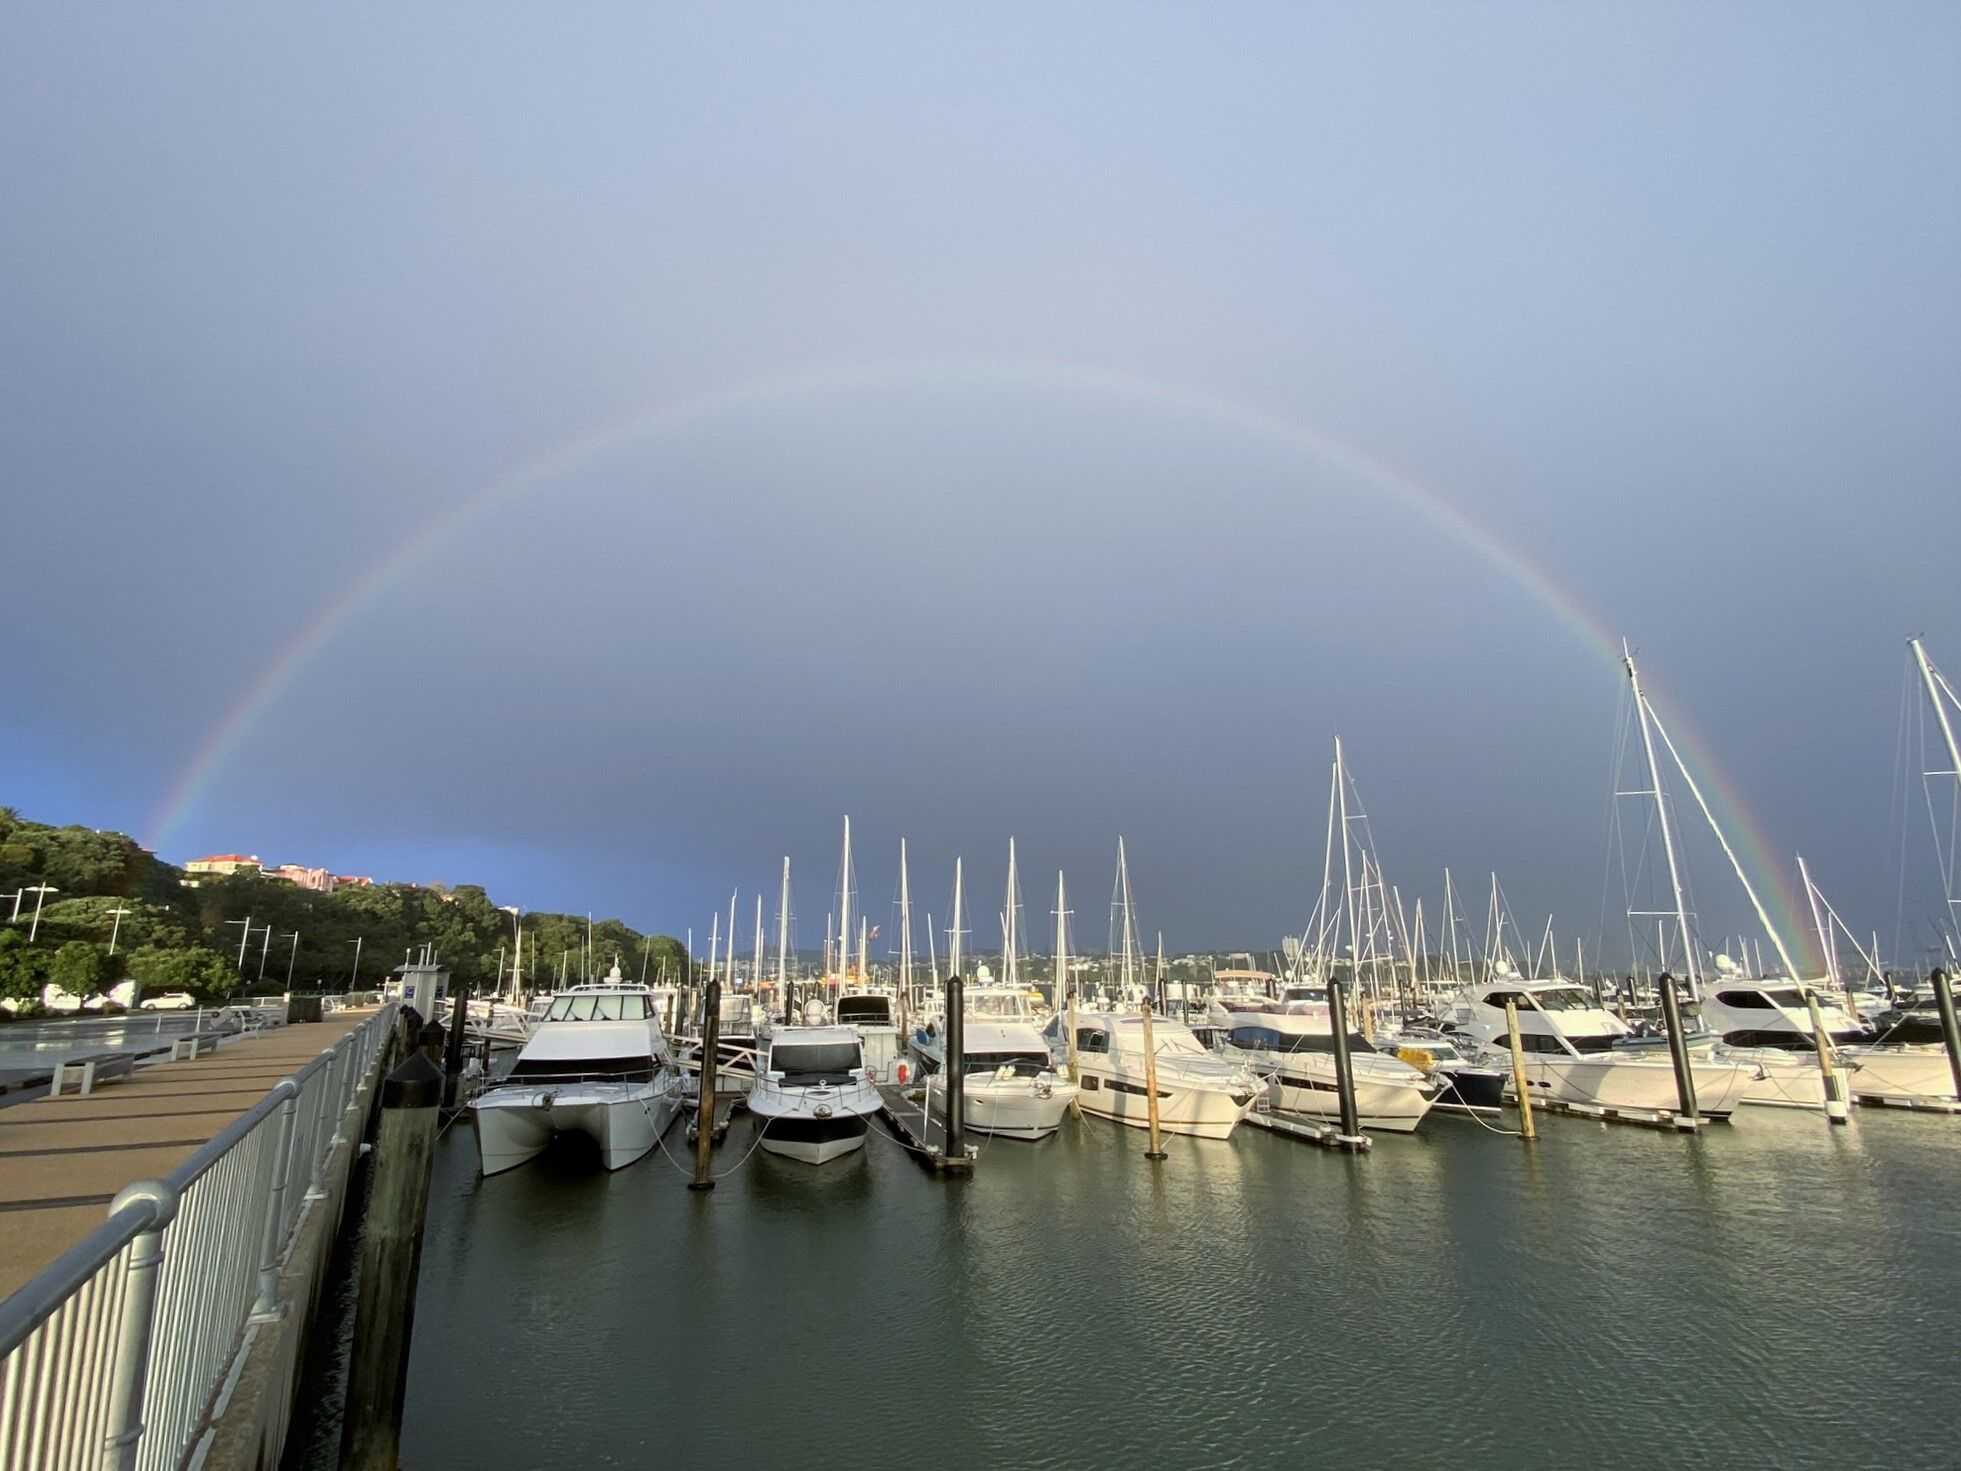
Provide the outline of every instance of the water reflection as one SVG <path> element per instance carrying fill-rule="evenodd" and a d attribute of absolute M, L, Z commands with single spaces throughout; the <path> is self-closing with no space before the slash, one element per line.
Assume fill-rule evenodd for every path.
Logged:
<path fill-rule="evenodd" d="M 1161 1165 L 1143 1160 L 1143 1133 L 1088 1119 L 1039 1145 L 992 1140 L 971 1180 L 936 1180 L 876 1135 L 859 1155 L 817 1169 L 759 1153 L 703 1195 L 660 1153 L 613 1177 L 560 1150 L 506 1177 L 480 1182 L 467 1130 L 442 1143 L 418 1309 L 404 1460 L 413 1466 L 606 1466 L 729 1459 L 817 1468 L 923 1456 L 937 1466 L 1431 1464 L 1481 1456 L 1626 1469 L 1675 1460 L 1771 1465 L 1939 1465 L 1961 1428 L 1950 1378 L 1961 1313 L 1952 1291 L 1961 1155 L 1951 1121 L 1870 1115 L 1832 1132 L 1813 1116 L 1753 1112 L 1698 1139 L 1549 1118 L 1533 1146 L 1448 1118 L 1354 1158 L 1247 1131 L 1226 1144 L 1173 1138 Z M 715 1158 L 718 1172 L 742 1161 L 752 1126 L 739 1120 Z M 1885 1408 L 1834 1381 L 1846 1362 L 1884 1390 Z"/>

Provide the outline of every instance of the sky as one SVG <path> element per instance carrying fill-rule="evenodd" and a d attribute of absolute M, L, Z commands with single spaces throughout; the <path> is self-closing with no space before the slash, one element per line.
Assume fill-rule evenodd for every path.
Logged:
<path fill-rule="evenodd" d="M 1321 883 L 1332 737 L 1340 734 L 1387 879 L 1435 920 L 1447 866 L 1481 918 L 1494 870 L 1524 932 L 1625 940 L 1615 809 L 1625 638 L 1781 921 L 1792 916 L 1798 851 L 1849 923 L 1891 937 L 1939 903 L 1919 788 L 1900 773 L 1908 636 L 1961 670 L 1961 12 L 1950 6 L 1766 4 L 347 6 L 8 5 L 0 16 L 0 800 L 35 818 L 128 830 L 175 861 L 224 850 L 400 880 L 485 883 L 499 900 L 700 934 L 737 889 L 745 917 L 791 856 L 799 942 L 819 941 L 850 813 L 865 908 L 889 933 L 901 836 L 919 910 L 945 929 L 955 856 L 964 857 L 975 943 L 993 944 L 1011 834 L 1037 934 L 1066 870 L 1078 946 L 1102 946 L 1118 835 L 1126 838 L 1141 927 L 1173 948 L 1270 947 L 1305 924 Z M 1714 943 L 1749 913 L 1718 851 L 1690 842 L 1699 924 Z"/>

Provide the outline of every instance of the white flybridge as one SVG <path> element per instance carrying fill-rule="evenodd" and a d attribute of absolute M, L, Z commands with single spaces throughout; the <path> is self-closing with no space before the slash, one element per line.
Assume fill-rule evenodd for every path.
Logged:
<path fill-rule="evenodd" d="M 1833 1040 L 1809 987 L 1798 981 L 1800 970 L 1687 765 L 1645 692 L 1629 647 L 1623 643 L 1623 657 L 1643 749 L 1648 788 L 1632 795 L 1650 797 L 1666 863 L 1675 925 L 1690 996 L 1699 1003 L 1705 1021 L 1725 1033 L 1711 1055 L 1689 1058 L 1699 1112 L 1720 1116 L 1706 1091 L 1712 1084 L 1728 1093 L 1736 1082 L 1713 1076 L 1719 1066 L 1734 1066 L 1742 1077 L 1740 1101 L 1763 1105 L 1822 1109 L 1832 1118 L 1843 1120 L 1847 1105 L 1838 1088 L 1832 1057 Z M 1655 742 L 1657 736 L 1721 849 L 1791 982 L 1786 988 L 1806 1010 L 1801 1020 L 1790 1007 L 1777 1029 L 1732 1025 L 1751 988 L 1721 985 L 1712 999 L 1688 908 L 1679 844 Z M 1793 1050 L 1783 1032 L 1794 1034 L 1803 1050 Z"/>
<path fill-rule="evenodd" d="M 1139 1128 L 1153 1128 L 1149 1080 L 1155 1075 L 1157 1114 L 1154 1126 L 1164 1132 L 1224 1140 L 1255 1106 L 1264 1084 L 1244 1063 L 1207 1051 L 1185 1024 L 1146 1014 L 1147 997 L 1134 1015 L 1100 1011 L 1077 1014 L 1071 1034 L 1069 1007 L 1050 1019 L 1046 1034 L 1051 1057 L 1073 1054 L 1080 1110 Z M 1117 905 L 1120 911 L 1121 997 L 1142 996 L 1136 977 L 1138 950 L 1124 843 L 1118 839 Z"/>
<path fill-rule="evenodd" d="M 652 989 L 622 982 L 616 965 L 603 984 L 573 986 L 555 996 L 522 1050 L 511 1074 L 473 1101 L 483 1174 L 493 1175 L 525 1163 L 543 1150 L 555 1133 L 578 1132 L 593 1138 L 609 1171 L 633 1163 L 650 1151 L 678 1114 L 684 1094 L 683 1074 L 671 1055 L 660 1021 L 659 998 Z"/>
<path fill-rule="evenodd" d="M 1014 844 L 1010 839 L 1007 897 L 1003 917 L 1004 985 L 962 987 L 963 1118 L 967 1128 L 1017 1139 L 1036 1140 L 1054 1133 L 1077 1095 L 1077 1086 L 1056 1069 L 1020 979 L 1018 914 L 1020 901 Z M 927 1107 L 943 1121 L 948 1111 L 944 1070 L 948 1036 L 945 1016 L 935 1016 L 915 1038 L 915 1047 L 928 1071 Z M 962 901 L 956 886 L 956 916 Z"/>
<path fill-rule="evenodd" d="M 1304 982 L 1285 986 L 1279 999 L 1226 994 L 1214 998 L 1215 1020 L 1225 1031 L 1226 1046 L 1255 1072 L 1273 1080 L 1278 1108 L 1337 1122 L 1341 1118 L 1332 1012 L 1325 985 Z M 1333 922 L 1319 924 L 1310 975 L 1326 976 L 1344 953 L 1353 978 L 1352 993 L 1360 999 L 1381 993 L 1381 970 L 1388 967 L 1391 993 L 1395 989 L 1395 927 L 1375 896 L 1386 892 L 1366 836 L 1357 841 L 1350 832 L 1358 817 L 1349 811 L 1349 782 L 1339 737 L 1335 742 L 1323 887 L 1316 911 Z M 1443 1082 L 1394 1055 L 1378 1051 L 1366 1025 L 1349 1028 L 1348 1043 L 1358 1121 L 1365 1129 L 1412 1132 L 1435 1101 Z M 1337 903 L 1331 889 L 1338 880 L 1344 889 Z M 1334 845 L 1340 830 L 1339 876 Z"/>

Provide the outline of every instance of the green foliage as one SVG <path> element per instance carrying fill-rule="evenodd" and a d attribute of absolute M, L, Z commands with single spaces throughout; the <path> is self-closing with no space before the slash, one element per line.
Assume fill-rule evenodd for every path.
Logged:
<path fill-rule="evenodd" d="M 116 926 L 115 909 L 124 907 L 114 960 L 151 992 L 177 989 L 213 1000 L 245 985 L 284 990 L 289 972 L 297 989 L 343 989 L 356 979 L 370 987 L 426 944 L 459 981 L 480 988 L 508 982 L 514 921 L 480 886 L 355 885 L 324 895 L 251 871 L 188 887 L 183 874 L 120 834 L 31 823 L 0 806 L 0 893 L 45 881 L 61 892 L 47 896 L 35 946 L 3 923 L 9 910 L 0 907 L 0 994 L 37 998 L 56 960 L 71 944 L 84 946 L 68 963 L 79 982 L 91 973 L 79 955 L 103 950 Z M 584 915 L 525 914 L 522 979 L 541 988 L 586 975 L 588 921 Z M 616 956 L 627 977 L 685 974 L 686 958 L 679 940 L 645 936 L 615 918 L 591 924 L 591 975 L 603 975 Z M 241 936 L 249 917 L 250 933 L 240 962 Z M 357 939 L 361 940 L 359 977 L 353 973 Z"/>
<path fill-rule="evenodd" d="M 61 945 L 55 952 L 48 969 L 49 981 L 74 997 L 84 1000 L 105 993 L 116 981 L 115 968 L 103 948 L 82 940 L 71 940 Z"/>
<path fill-rule="evenodd" d="M 44 948 L 30 945 L 23 932 L 12 928 L 0 928 L 0 997 L 23 1002 L 38 1001 L 44 986 L 49 955 Z"/>
<path fill-rule="evenodd" d="M 188 991 L 202 1004 L 219 1004 L 229 997 L 237 981 L 236 972 L 227 958 L 205 947 L 170 949 L 143 947 L 128 956 L 127 974 L 138 983 L 138 999 L 172 991 Z"/>

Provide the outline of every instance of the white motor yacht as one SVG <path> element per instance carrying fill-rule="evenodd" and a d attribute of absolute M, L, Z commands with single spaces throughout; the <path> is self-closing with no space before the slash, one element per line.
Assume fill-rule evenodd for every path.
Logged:
<path fill-rule="evenodd" d="M 1626 1023 L 1600 1005 L 1586 988 L 1562 979 L 1527 980 L 1516 976 L 1499 976 L 1461 992 L 1447 1011 L 1453 1028 L 1498 1051 L 1509 1052 L 1505 1003 L 1516 1004 L 1526 1080 L 1534 1095 L 1581 1108 L 1662 1118 L 1675 1115 L 1679 1102 L 1672 1062 L 1665 1049 L 1632 1050 L 1615 1045 L 1634 1034 Z M 1712 1120 L 1728 1119 L 1760 1072 L 1756 1067 L 1731 1059 L 1691 1054 L 1690 1065 L 1699 1114 Z"/>
<path fill-rule="evenodd" d="M 1227 1139 L 1242 1118 L 1253 1110 L 1266 1085 L 1245 1063 L 1207 1052 L 1186 1025 L 1169 1019 L 1152 1019 L 1160 1130 L 1210 1139 Z M 1083 1111 L 1140 1128 L 1149 1127 L 1142 1016 L 1080 1011 L 1075 1018 L 1078 1101 Z M 1051 1057 L 1058 1060 L 1067 1053 L 1066 1016 L 1052 1018 L 1045 1033 Z"/>
<path fill-rule="evenodd" d="M 1055 1067 L 1026 992 L 1016 987 L 976 986 L 963 992 L 963 1118 L 968 1129 L 1026 1140 L 1040 1139 L 1056 1131 L 1080 1089 Z M 915 1036 L 915 1048 L 928 1072 L 928 1106 L 944 1119 L 946 1109 L 944 1068 L 947 1040 L 945 1017 L 937 1016 Z"/>
<path fill-rule="evenodd" d="M 524 1045 L 511 1072 L 473 1101 L 482 1173 L 491 1176 L 527 1162 L 543 1150 L 555 1133 L 579 1132 L 595 1140 L 606 1168 L 613 1171 L 635 1162 L 651 1150 L 682 1108 L 684 1076 L 673 1060 L 658 1017 L 655 997 L 645 986 L 621 985 L 579 985 L 555 996 Z"/>
<path fill-rule="evenodd" d="M 1714 989 L 1702 999 L 1698 1009 L 1704 1028 L 1716 1039 L 1715 1054 L 1757 1068 L 1758 1075 L 1746 1086 L 1743 1102 L 1754 1105 L 1822 1109 L 1826 1106 L 1823 1074 L 1817 1063 L 1815 1034 L 1805 996 L 1799 988 L 1784 980 L 1750 980 L 1726 968 L 1719 957 Z M 1822 991 L 1818 996 L 1819 1015 L 1831 1047 L 1837 1048 L 1867 1036 L 1836 1001 L 1828 1001 Z"/>
<path fill-rule="evenodd" d="M 1340 1108 L 1331 1011 L 1324 989 L 1290 985 L 1280 1001 L 1252 1004 L 1238 998 L 1220 998 L 1215 1007 L 1226 1019 L 1223 1042 L 1229 1056 L 1241 1057 L 1256 1073 L 1272 1080 L 1275 1107 L 1318 1118 L 1339 1119 Z M 1437 1097 L 1442 1085 L 1411 1063 L 1377 1050 L 1359 1031 L 1350 1028 L 1349 1051 L 1358 1122 L 1366 1129 L 1394 1132 L 1413 1132 Z"/>
<path fill-rule="evenodd" d="M 837 1024 L 856 1030 L 863 1044 L 864 1064 L 876 1083 L 901 1084 L 911 1081 L 914 1070 L 905 1056 L 896 998 L 887 991 L 864 989 L 840 993 L 835 1002 Z"/>
<path fill-rule="evenodd" d="M 863 1042 L 856 1030 L 846 1026 L 776 1027 L 764 1042 L 758 1072 L 748 1095 L 748 1108 L 764 1127 L 760 1143 L 766 1151 L 812 1164 L 822 1164 L 862 1148 L 872 1118 L 883 1105 L 870 1069 L 865 1065 Z"/>

